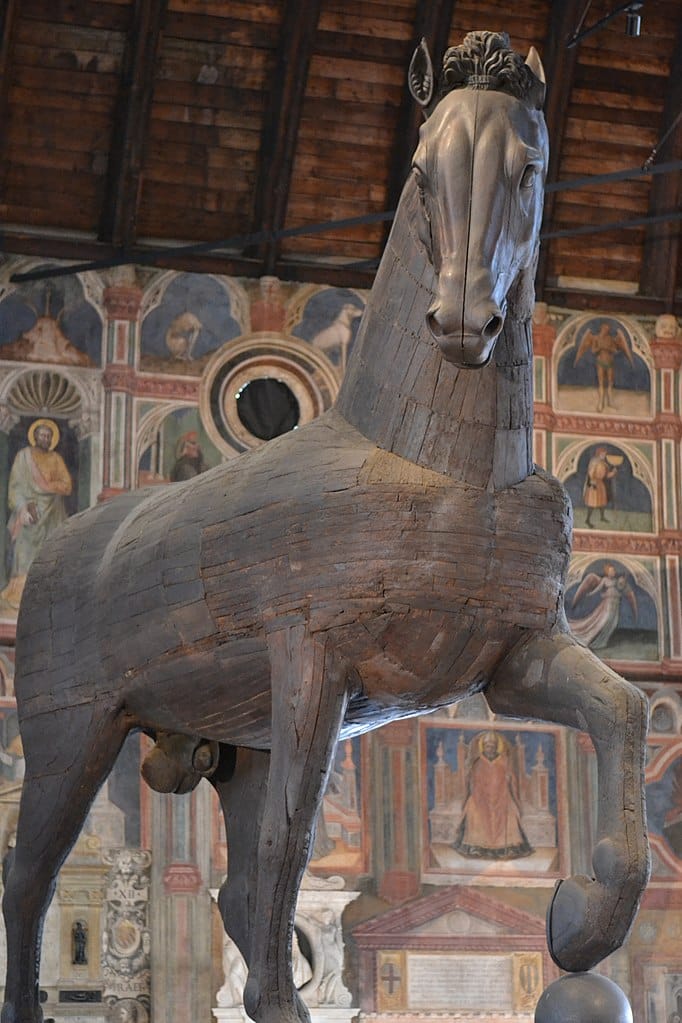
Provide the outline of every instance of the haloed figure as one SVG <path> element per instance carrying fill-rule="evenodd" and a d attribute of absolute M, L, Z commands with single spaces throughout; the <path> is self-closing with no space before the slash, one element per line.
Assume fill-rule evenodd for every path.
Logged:
<path fill-rule="evenodd" d="M 463 805 L 462 816 L 453 847 L 463 855 L 477 858 L 512 859 L 530 854 L 534 851 L 523 830 L 516 782 L 508 744 L 502 736 L 492 730 L 476 736 L 472 741 L 466 798 Z"/>
<path fill-rule="evenodd" d="M 28 429 L 29 445 L 21 449 L 16 456 L 10 473 L 8 489 L 8 503 L 10 515 L 7 525 L 9 536 L 11 559 L 8 583 L 0 595 L 3 600 L 13 608 L 18 608 L 29 568 L 44 541 L 67 517 L 64 498 L 72 493 L 72 480 L 64 460 L 55 449 L 59 440 L 59 430 L 54 420 L 37 418 Z"/>

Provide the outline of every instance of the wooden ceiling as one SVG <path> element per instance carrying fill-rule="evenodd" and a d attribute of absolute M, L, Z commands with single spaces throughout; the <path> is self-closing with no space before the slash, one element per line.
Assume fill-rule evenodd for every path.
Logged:
<path fill-rule="evenodd" d="M 535 45 L 545 62 L 549 86 L 546 108 L 552 148 L 538 294 L 551 303 L 652 313 L 682 310 L 680 187 L 682 79 L 682 0 L 648 0 L 641 6 L 641 36 L 627 36 L 622 12 L 572 47 L 565 45 L 580 23 L 587 29 L 624 4 L 609 0 L 420 0 L 0 0 L 0 124 L 4 142 L 0 156 L 1 251 L 80 261 L 131 262 L 248 276 L 274 273 L 283 278 L 369 287 L 409 163 L 421 117 L 406 91 L 406 71 L 413 48 L 423 35 L 437 58 L 472 29 L 505 29 L 520 53 Z M 617 175 L 640 169 L 656 146 L 654 169 L 673 164 L 668 173 Z M 595 182 L 568 188 L 564 185 L 595 175 Z"/>

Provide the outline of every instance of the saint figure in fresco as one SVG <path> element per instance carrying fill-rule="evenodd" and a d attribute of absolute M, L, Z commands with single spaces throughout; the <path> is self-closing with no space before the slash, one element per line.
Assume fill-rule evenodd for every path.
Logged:
<path fill-rule="evenodd" d="M 568 622 L 574 637 L 595 650 L 606 648 L 618 625 L 621 601 L 624 596 L 629 601 L 636 619 L 637 615 L 637 602 L 635 593 L 624 574 L 619 574 L 613 564 L 605 564 L 601 577 L 592 571 L 585 575 L 574 595 L 571 603 L 572 609 L 584 596 L 599 596 L 599 602 L 595 608 L 583 618 L 575 619 L 568 616 Z"/>
<path fill-rule="evenodd" d="M 585 482 L 583 489 L 583 500 L 587 509 L 586 526 L 593 529 L 592 514 L 599 509 L 601 522 L 608 522 L 605 513 L 605 509 L 612 501 L 613 496 L 611 482 L 617 474 L 617 468 L 609 461 L 608 450 L 606 446 L 598 446 L 590 460 L 587 467 Z"/>
<path fill-rule="evenodd" d="M 524 832 L 521 821 L 521 811 L 510 747 L 504 737 L 493 731 L 486 731 L 476 736 L 472 741 L 469 753 L 470 763 L 467 781 L 467 790 L 462 809 L 462 815 L 453 845 L 458 852 L 466 857 L 501 859 L 513 859 L 531 854 L 533 850 Z"/>
<path fill-rule="evenodd" d="M 72 493 L 72 480 L 66 465 L 60 454 L 55 450 L 60 436 L 56 423 L 49 419 L 36 419 L 28 429 L 29 445 L 21 449 L 16 456 L 10 472 L 8 491 L 8 504 L 10 515 L 7 526 L 10 541 L 11 563 L 8 583 L 0 595 L 3 600 L 13 608 L 19 607 L 28 569 L 46 537 L 68 517 L 63 499 Z"/>
<path fill-rule="evenodd" d="M 634 368 L 634 360 L 627 341 L 623 332 L 619 327 L 614 333 L 608 323 L 604 320 L 597 335 L 588 329 L 580 342 L 574 361 L 575 366 L 588 352 L 593 355 L 597 374 L 598 396 L 597 411 L 603 411 L 607 408 L 614 408 L 613 397 L 613 389 L 615 381 L 615 360 L 617 352 L 623 352 Z"/>

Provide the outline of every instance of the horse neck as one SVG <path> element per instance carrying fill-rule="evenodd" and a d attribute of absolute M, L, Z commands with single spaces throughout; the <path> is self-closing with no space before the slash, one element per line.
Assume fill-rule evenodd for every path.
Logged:
<path fill-rule="evenodd" d="M 520 482 L 532 472 L 532 350 L 530 321 L 514 319 L 511 295 L 505 327 L 497 343 L 493 360 L 483 369 L 460 369 L 445 361 L 425 322 L 426 313 L 433 299 L 435 274 L 415 233 L 416 190 L 407 183 L 355 343 L 336 406 L 346 420 L 381 448 L 473 487 L 501 490 Z"/>

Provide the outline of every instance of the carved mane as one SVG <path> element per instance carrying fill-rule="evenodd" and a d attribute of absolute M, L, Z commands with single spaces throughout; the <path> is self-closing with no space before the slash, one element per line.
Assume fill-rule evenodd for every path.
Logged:
<path fill-rule="evenodd" d="M 535 90 L 542 84 L 522 57 L 511 49 L 509 36 L 505 33 L 481 31 L 468 33 L 462 44 L 448 49 L 444 54 L 440 98 L 455 89 L 468 88 L 503 92 L 525 101 L 530 99 Z"/>

